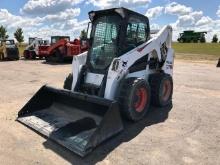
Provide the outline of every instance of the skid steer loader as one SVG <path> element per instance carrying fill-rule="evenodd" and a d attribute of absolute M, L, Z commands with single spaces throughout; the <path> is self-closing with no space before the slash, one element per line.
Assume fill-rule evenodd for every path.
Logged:
<path fill-rule="evenodd" d="M 29 40 L 28 45 L 25 49 L 23 53 L 24 58 L 27 59 L 36 59 L 36 57 L 39 57 L 40 59 L 39 54 L 39 46 L 49 46 L 49 40 L 44 40 L 41 38 L 34 37 L 30 37 Z"/>
<path fill-rule="evenodd" d="M 133 121 L 141 120 L 149 109 L 150 103 L 159 106 L 165 106 L 171 103 L 173 90 L 173 83 L 172 79 L 174 52 L 171 47 L 172 29 L 170 26 L 166 26 L 159 31 L 154 37 L 150 37 L 150 31 L 148 18 L 140 14 L 124 8 L 114 8 L 105 10 L 89 12 L 89 17 L 91 21 L 91 28 L 89 41 L 90 45 L 89 50 L 77 56 L 74 56 L 72 64 L 73 70 L 72 77 L 67 78 L 65 84 L 72 84 L 66 89 L 57 89 L 47 86 L 43 86 L 23 108 L 19 111 L 17 120 L 46 136 L 79 155 L 84 156 L 93 150 L 99 144 L 123 130 L 123 124 L 121 116 Z"/>
<path fill-rule="evenodd" d="M 19 60 L 19 52 L 18 48 L 13 39 L 8 39 L 10 40 L 6 39 L 8 40 L 4 39 L 6 40 L 0 40 L 0 61 L 7 60 Z"/>

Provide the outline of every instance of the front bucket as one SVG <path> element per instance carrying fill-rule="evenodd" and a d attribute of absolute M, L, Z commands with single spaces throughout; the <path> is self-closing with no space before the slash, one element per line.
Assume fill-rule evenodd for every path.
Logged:
<path fill-rule="evenodd" d="M 43 86 L 23 108 L 19 111 L 17 120 L 22 123 L 48 137 L 81 156 L 84 156 L 88 153 L 92 151 L 92 149 L 105 140 L 118 133 L 123 129 L 123 126 L 117 102 L 94 96 L 86 95 L 65 90 L 60 90 L 47 86 Z"/>

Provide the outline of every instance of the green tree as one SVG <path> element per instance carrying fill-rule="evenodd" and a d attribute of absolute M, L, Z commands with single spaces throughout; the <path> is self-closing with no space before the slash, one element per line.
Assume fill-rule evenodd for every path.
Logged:
<path fill-rule="evenodd" d="M 17 28 L 16 33 L 15 31 L 14 36 L 19 43 L 24 42 L 24 39 L 23 32 L 22 28 Z"/>
<path fill-rule="evenodd" d="M 216 33 L 213 37 L 212 42 L 213 43 L 217 43 L 218 42 L 218 38 Z"/>
<path fill-rule="evenodd" d="M 202 35 L 200 39 L 201 44 L 202 43 L 206 43 L 206 40 L 205 35 Z"/>
<path fill-rule="evenodd" d="M 1 25 L 0 28 L 0 39 L 8 39 L 9 36 L 7 35 L 7 31 L 5 27 Z"/>
<path fill-rule="evenodd" d="M 84 30 L 82 30 L 80 35 L 80 39 L 83 40 L 83 39 L 87 39 L 87 32 Z"/>

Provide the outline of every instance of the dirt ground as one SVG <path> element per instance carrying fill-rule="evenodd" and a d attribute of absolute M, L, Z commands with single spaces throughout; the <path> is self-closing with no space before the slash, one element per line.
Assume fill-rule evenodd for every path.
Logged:
<path fill-rule="evenodd" d="M 35 164 L 40 165 L 91 164 L 100 164 L 105 165 L 118 164 L 122 165 L 129 164 L 147 164 L 160 165 L 167 164 L 171 165 L 182 164 L 206 164 L 213 165 L 220 164 L 220 69 L 216 68 L 216 63 L 193 63 L 184 61 L 176 60 L 174 70 L 174 87 L 173 106 L 162 109 L 152 107 L 145 119 L 135 124 L 125 123 L 125 130 L 121 133 L 100 146 L 93 152 L 83 159 L 52 141 L 48 140 L 19 123 L 15 121 L 18 112 L 22 107 L 43 84 L 48 84 L 56 87 L 61 88 L 66 75 L 71 71 L 71 64 L 59 65 L 54 65 L 46 64 L 41 61 L 27 61 L 21 60 L 10 62 L 0 62 L 0 165 L 28 165 Z"/>

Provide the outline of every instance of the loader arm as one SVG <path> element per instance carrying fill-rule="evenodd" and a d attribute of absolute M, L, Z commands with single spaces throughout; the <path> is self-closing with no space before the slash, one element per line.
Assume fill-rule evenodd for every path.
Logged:
<path fill-rule="evenodd" d="M 85 52 L 81 54 L 76 56 L 73 56 L 72 67 L 72 73 L 74 73 L 73 77 L 72 86 L 72 90 L 73 92 L 76 85 L 79 75 L 83 65 L 85 65 L 87 57 L 88 52 Z"/>
<path fill-rule="evenodd" d="M 35 42 L 36 41 L 33 42 L 29 45 L 25 47 L 25 50 L 27 50 L 33 46 Z"/>
<path fill-rule="evenodd" d="M 58 41 L 52 45 L 48 48 L 47 53 L 48 55 L 52 54 L 53 51 L 58 48 L 62 46 L 66 45 L 67 41 L 64 39 L 62 39 Z"/>

